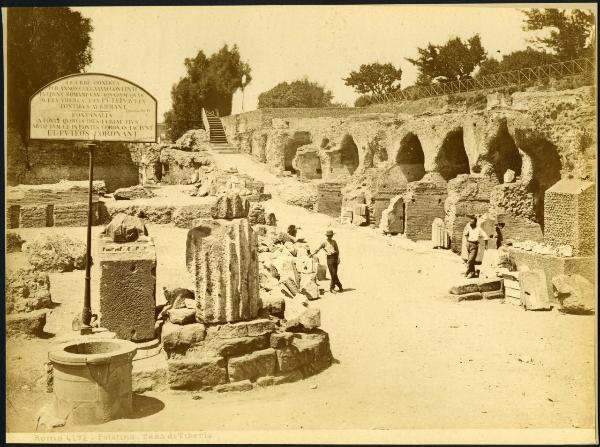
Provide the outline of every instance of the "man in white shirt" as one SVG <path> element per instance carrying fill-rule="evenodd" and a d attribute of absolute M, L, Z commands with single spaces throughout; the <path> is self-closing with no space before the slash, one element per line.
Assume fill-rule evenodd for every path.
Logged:
<path fill-rule="evenodd" d="M 343 292 L 343 288 L 337 274 L 338 266 L 340 262 L 338 243 L 333 238 L 334 233 L 331 229 L 326 232 L 326 241 L 321 244 L 313 254 L 316 255 L 320 250 L 324 250 L 327 256 L 327 263 L 329 272 L 331 277 L 330 290 L 331 293 L 335 293 L 334 287 L 337 286 L 340 292 Z"/>
<path fill-rule="evenodd" d="M 480 238 L 487 240 L 489 239 L 488 235 L 477 225 L 477 218 L 473 216 L 470 222 L 466 227 L 463 234 L 467 241 L 467 248 L 468 256 L 467 263 L 468 267 L 465 276 L 472 279 L 475 275 L 475 263 L 478 251 Z"/>

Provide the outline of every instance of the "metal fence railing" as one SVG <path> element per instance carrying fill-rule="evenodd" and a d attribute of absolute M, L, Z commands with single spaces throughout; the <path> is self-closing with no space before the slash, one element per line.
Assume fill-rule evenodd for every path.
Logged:
<path fill-rule="evenodd" d="M 580 75 L 589 72 L 593 74 L 595 67 L 595 58 L 581 58 L 578 59 L 511 71 L 495 73 L 474 78 L 421 86 L 414 86 L 395 93 L 375 95 L 371 97 L 371 104 L 413 100 L 430 97 L 497 88 L 527 85 L 542 81 L 576 75 Z"/>

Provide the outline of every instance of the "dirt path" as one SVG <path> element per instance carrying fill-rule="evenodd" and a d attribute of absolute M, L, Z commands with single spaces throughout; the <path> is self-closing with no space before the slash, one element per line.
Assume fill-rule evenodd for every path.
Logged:
<path fill-rule="evenodd" d="M 267 209 L 275 212 L 283 229 L 291 222 L 302 227 L 301 233 L 314 247 L 328 226 L 334 229 L 341 253 L 340 277 L 347 291 L 343 294 L 327 295 L 313 303 L 322 309 L 322 328 L 330 334 L 332 350 L 338 363 L 317 376 L 295 383 L 248 392 L 219 395 L 206 392 L 201 400 L 193 400 L 190 393 L 173 392 L 149 393 L 136 398 L 137 413 L 133 419 L 115 421 L 96 427 L 84 427 L 80 431 L 204 430 L 361 429 L 569 428 L 594 426 L 595 317 L 561 315 L 557 312 L 529 312 L 499 301 L 452 303 L 443 297 L 448 288 L 457 281 L 463 266 L 458 256 L 396 237 L 385 237 L 370 229 L 339 225 L 334 219 L 283 204 L 275 199 L 264 203 Z M 33 413 L 48 397 L 37 384 L 26 381 L 40 371 L 49 340 L 39 340 L 8 347 L 8 367 L 21 372 L 10 377 L 11 402 L 7 409 L 9 431 L 29 431 L 34 428 Z M 162 225 L 150 225 L 149 230 L 156 242 L 159 259 L 158 286 L 184 272 L 185 231 Z M 49 328 L 59 331 L 78 309 L 80 296 L 72 293 L 73 284 L 83 284 L 83 272 L 52 275 L 53 299 L 63 303 L 52 315 Z M 242 172 L 247 162 L 259 179 L 261 168 L 250 161 L 238 164 Z"/>

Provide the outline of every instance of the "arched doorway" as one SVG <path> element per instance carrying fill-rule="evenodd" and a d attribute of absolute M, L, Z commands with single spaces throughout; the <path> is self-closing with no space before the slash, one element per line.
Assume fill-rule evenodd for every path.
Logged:
<path fill-rule="evenodd" d="M 425 158 L 420 141 L 416 134 L 412 133 L 409 133 L 403 137 L 400 143 L 400 147 L 395 160 L 407 182 L 410 182 L 420 180 L 425 174 L 424 164 Z"/>
<path fill-rule="evenodd" d="M 435 159 L 435 163 L 436 169 L 446 181 L 450 180 L 456 177 L 460 174 L 466 174 L 470 173 L 469 160 L 465 150 L 463 139 L 463 131 L 462 128 L 450 132 L 446 135 L 441 148 Z"/>
<path fill-rule="evenodd" d="M 561 173 L 562 165 L 560 156 L 555 145 L 541 136 L 536 136 L 525 139 L 521 145 L 521 149 L 532 158 L 532 178 L 528 186 L 528 190 L 534 194 L 534 208 L 536 220 L 544 231 L 544 197 L 545 191 L 561 179 Z"/>

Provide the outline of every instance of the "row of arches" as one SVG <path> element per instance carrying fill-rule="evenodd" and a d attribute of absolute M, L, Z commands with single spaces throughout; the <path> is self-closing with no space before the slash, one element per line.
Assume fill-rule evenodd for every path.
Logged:
<path fill-rule="evenodd" d="M 287 138 L 283 148 L 283 170 L 297 175 L 296 169 L 292 163 L 300 147 L 311 144 L 312 140 L 310 133 L 305 131 L 297 131 Z M 339 166 L 331 166 L 331 169 L 341 169 L 348 172 L 351 176 L 359 166 L 360 160 L 358 147 L 351 135 L 347 134 L 342 139 L 339 146 L 340 152 Z M 315 155 L 314 162 L 319 164 L 315 171 L 321 172 L 321 165 L 319 157 Z M 321 148 L 327 147 L 329 143 L 328 139 L 324 138 L 321 142 Z"/>
<path fill-rule="evenodd" d="M 560 180 L 561 176 L 562 163 L 556 147 L 549 141 L 539 136 L 527 135 L 520 135 L 521 150 L 517 145 L 514 138 L 510 135 L 506 123 L 503 123 L 495 136 L 490 140 L 488 152 L 483 161 L 487 162 L 491 167 L 494 175 L 499 183 L 503 183 L 505 172 L 509 169 L 515 172 L 515 176 L 523 176 L 522 181 L 527 184 L 528 189 L 533 195 L 536 220 L 543 229 L 544 219 L 544 194 L 547 189 Z M 463 129 L 459 128 L 454 130 L 447 134 L 434 161 L 435 169 L 447 182 L 461 174 L 478 173 L 483 168 L 478 160 L 471 171 L 469 158 L 465 149 Z M 396 156 L 396 162 L 408 182 L 418 180 L 424 176 L 424 167 L 425 157 L 420 140 L 416 134 L 408 133 L 400 142 L 400 146 Z M 526 173 L 524 167 L 524 159 L 530 163 Z"/>

